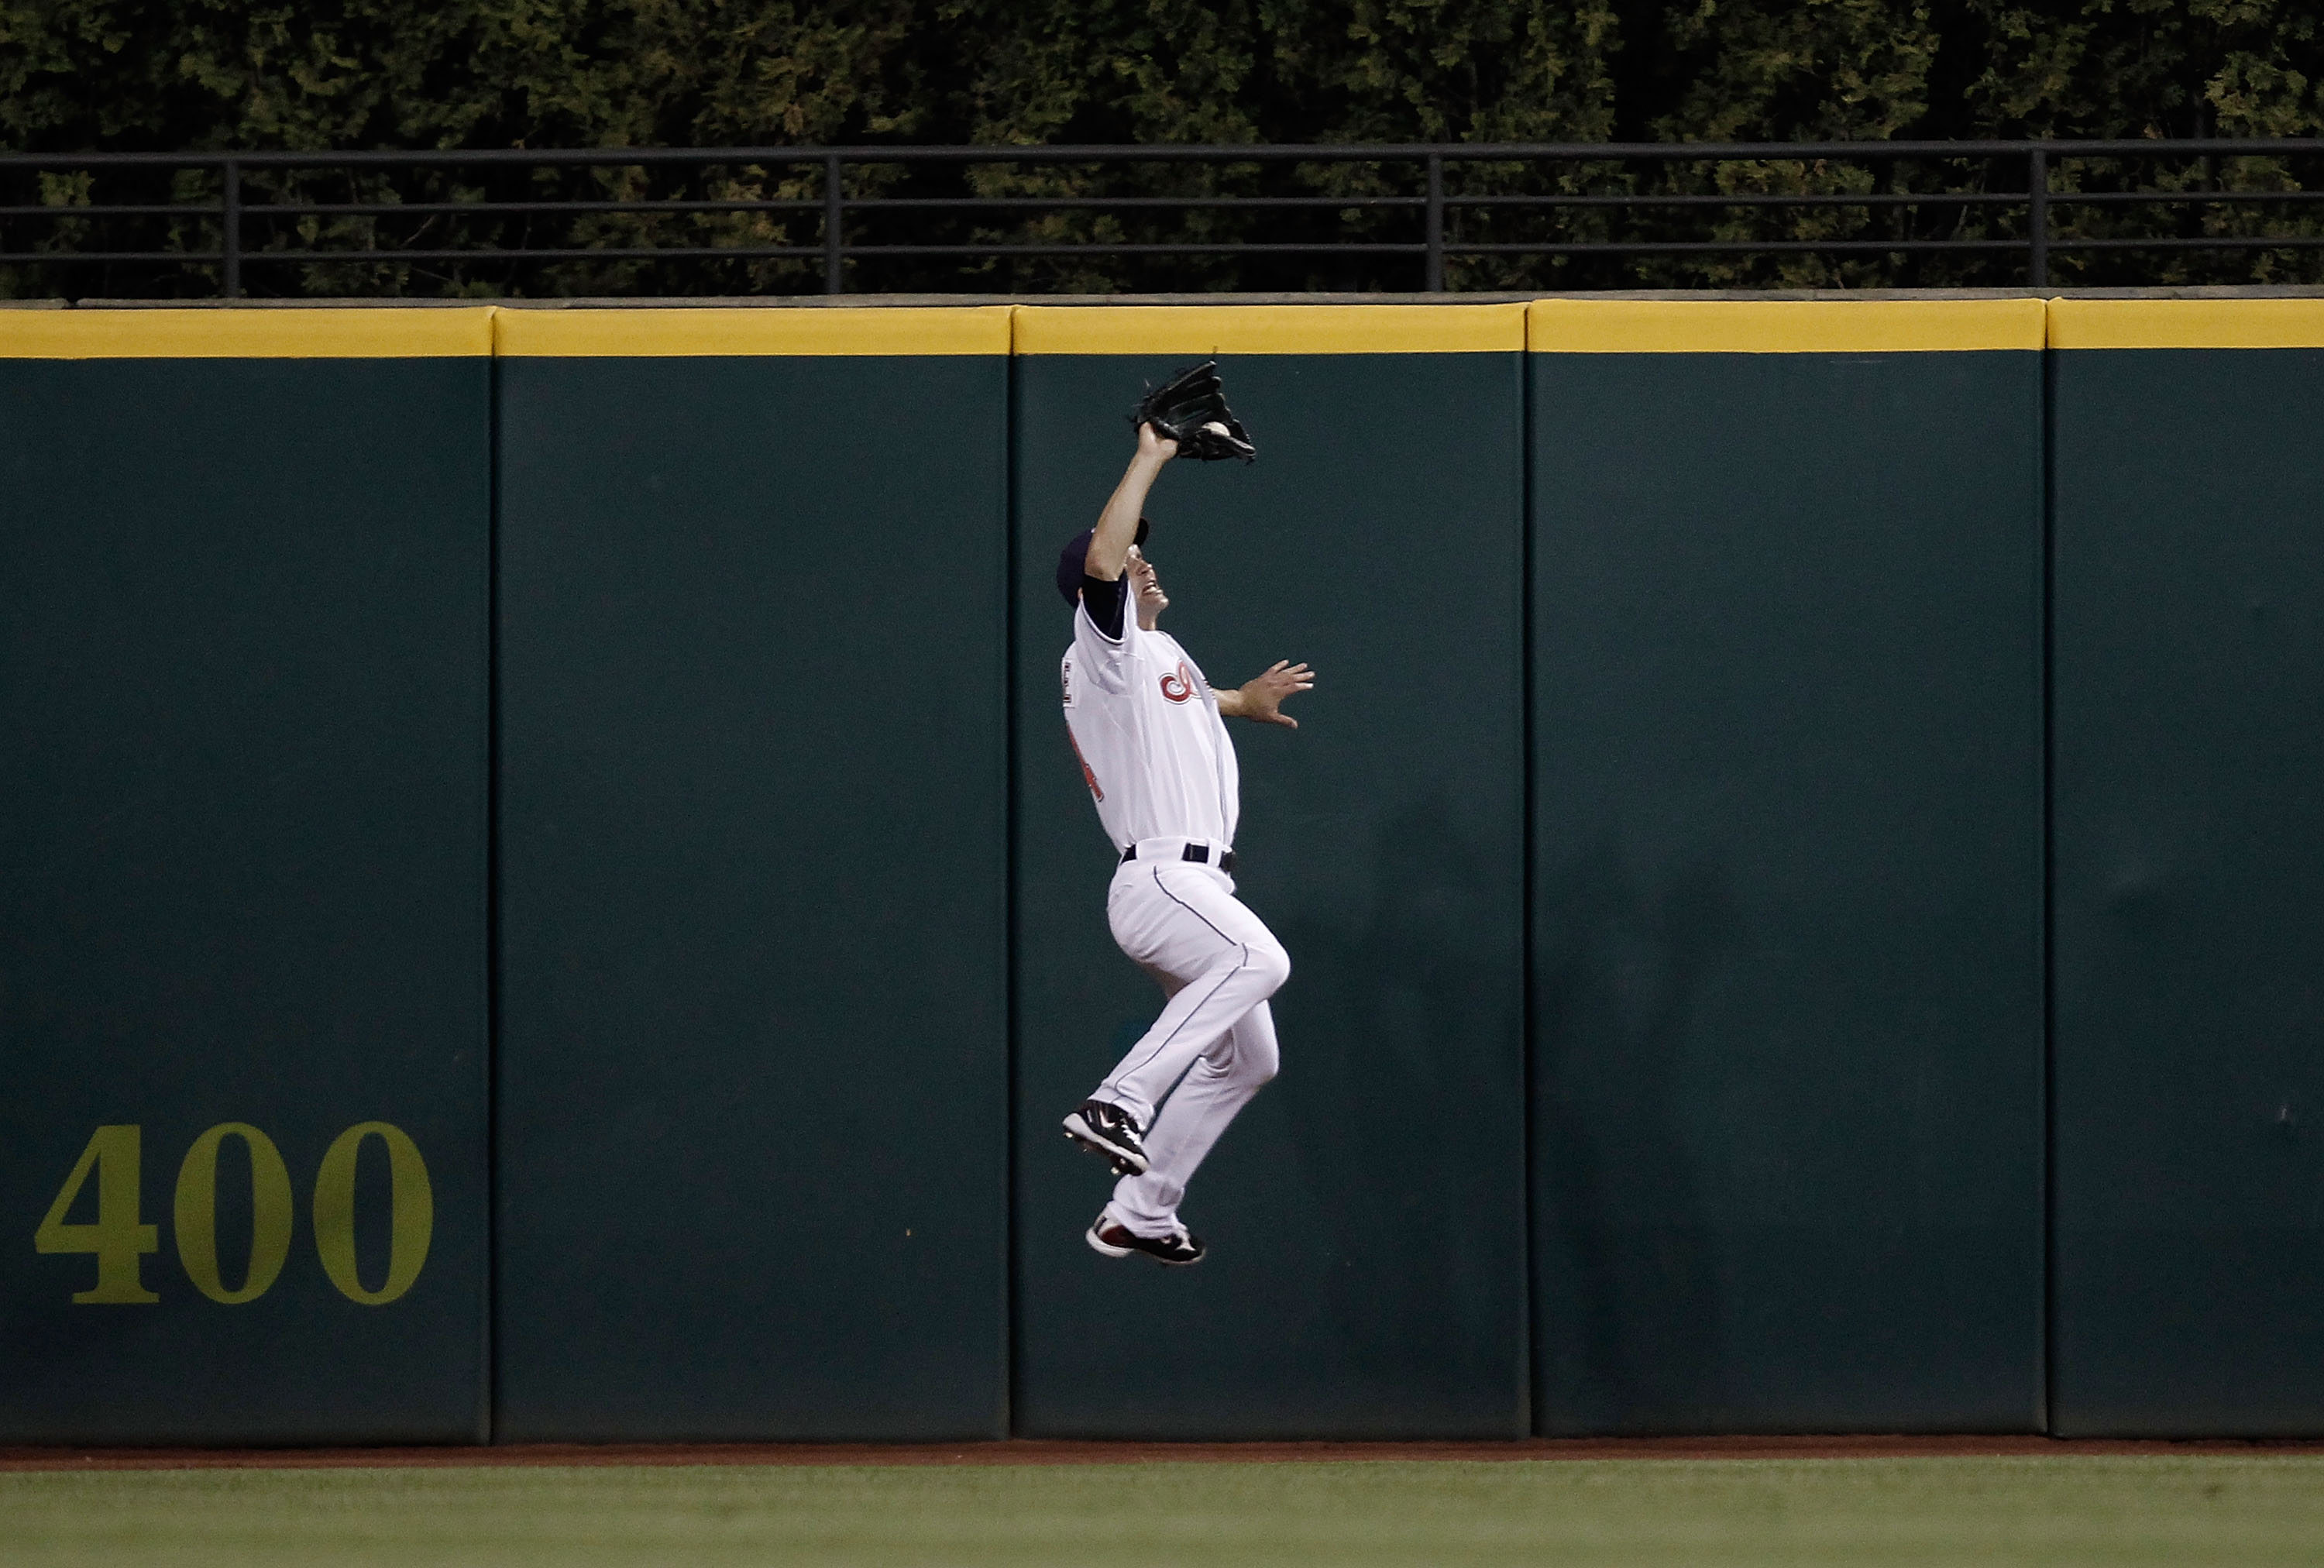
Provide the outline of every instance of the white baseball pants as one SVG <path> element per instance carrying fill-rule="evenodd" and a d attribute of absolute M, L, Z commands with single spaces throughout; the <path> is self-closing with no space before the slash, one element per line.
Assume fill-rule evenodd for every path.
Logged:
<path fill-rule="evenodd" d="M 1139 844 L 1139 858 L 1120 864 L 1110 886 L 1108 910 L 1111 930 L 1122 951 L 1154 977 L 1169 1001 L 1160 1016 L 1092 1097 L 1120 1106 L 1140 1124 L 1150 1168 L 1119 1181 L 1106 1214 L 1136 1235 L 1157 1237 L 1173 1234 L 1188 1180 L 1240 1110 L 1277 1072 L 1278 1050 L 1268 1000 L 1289 977 L 1289 955 L 1260 919 L 1234 897 L 1232 878 L 1215 866 L 1178 858 L 1185 841 L 1166 839 Z"/>

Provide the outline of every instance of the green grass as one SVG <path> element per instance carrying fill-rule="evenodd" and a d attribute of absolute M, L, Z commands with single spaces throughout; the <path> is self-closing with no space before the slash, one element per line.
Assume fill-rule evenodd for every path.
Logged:
<path fill-rule="evenodd" d="M 394 1565 L 798 1564 L 964 1565 L 1448 1564 L 1982 1564 L 2315 1563 L 2324 1560 L 2324 1457 L 2116 1457 L 888 1467 L 499 1468 L 0 1473 L 0 1557 L 12 1568 L 106 1563 Z"/>

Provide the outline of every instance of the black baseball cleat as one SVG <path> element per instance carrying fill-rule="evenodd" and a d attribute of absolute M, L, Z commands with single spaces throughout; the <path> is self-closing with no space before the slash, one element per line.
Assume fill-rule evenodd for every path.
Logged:
<path fill-rule="evenodd" d="M 1206 1252 L 1203 1243 L 1182 1225 L 1170 1236 L 1160 1238 L 1139 1238 L 1102 1213 L 1085 1233 L 1085 1240 L 1095 1251 L 1111 1258 L 1125 1257 L 1135 1251 L 1149 1256 L 1166 1266 L 1188 1266 L 1198 1262 Z"/>
<path fill-rule="evenodd" d="M 1113 1105 L 1089 1099 L 1063 1121 L 1065 1135 L 1084 1148 L 1106 1158 L 1118 1176 L 1143 1174 L 1149 1167 L 1139 1129 L 1129 1114 Z"/>

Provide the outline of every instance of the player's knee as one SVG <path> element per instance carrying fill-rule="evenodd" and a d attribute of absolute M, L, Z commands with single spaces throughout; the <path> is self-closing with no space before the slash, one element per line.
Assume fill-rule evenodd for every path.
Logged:
<path fill-rule="evenodd" d="M 1239 1050 L 1236 1065 L 1238 1075 L 1254 1086 L 1266 1084 L 1277 1076 L 1280 1066 L 1279 1052 L 1273 1040 L 1261 1040 Z"/>
<path fill-rule="evenodd" d="M 1289 955 L 1280 945 L 1271 942 L 1260 942 L 1246 945 L 1245 967 L 1265 984 L 1265 994 L 1271 995 L 1288 981 L 1291 970 Z"/>

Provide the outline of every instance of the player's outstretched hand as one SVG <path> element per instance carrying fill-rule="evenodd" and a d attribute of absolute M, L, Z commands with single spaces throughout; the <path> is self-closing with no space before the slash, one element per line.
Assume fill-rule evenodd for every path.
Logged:
<path fill-rule="evenodd" d="M 1287 697 L 1314 688 L 1315 675 L 1305 662 L 1295 665 L 1280 659 L 1260 675 L 1240 687 L 1240 716 L 1259 722 L 1271 723 L 1296 729 L 1297 721 L 1281 713 L 1279 705 Z"/>
<path fill-rule="evenodd" d="M 1138 428 L 1138 455 L 1141 457 L 1148 457 L 1157 460 L 1167 460 L 1176 457 L 1179 448 L 1179 443 L 1158 434 L 1151 423 L 1140 423 Z"/>

